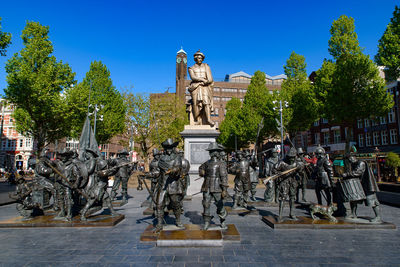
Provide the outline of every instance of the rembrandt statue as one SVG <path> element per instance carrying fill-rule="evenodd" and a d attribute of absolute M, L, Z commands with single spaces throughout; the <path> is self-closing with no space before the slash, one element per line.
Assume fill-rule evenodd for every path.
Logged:
<path fill-rule="evenodd" d="M 211 119 L 211 112 L 213 112 L 213 84 L 214 84 L 210 68 L 206 63 L 202 63 L 205 57 L 204 54 L 199 51 L 194 54 L 194 59 L 196 63 L 191 67 L 189 67 L 189 74 L 191 78 L 191 82 L 188 89 L 191 94 L 192 100 L 191 107 L 194 123 L 196 125 L 207 125 L 214 126 L 214 123 Z"/>

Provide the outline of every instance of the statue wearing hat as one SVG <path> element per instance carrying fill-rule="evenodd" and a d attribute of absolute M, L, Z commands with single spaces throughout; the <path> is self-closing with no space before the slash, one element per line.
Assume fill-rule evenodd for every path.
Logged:
<path fill-rule="evenodd" d="M 176 225 L 181 228 L 183 227 L 180 217 L 182 212 L 181 200 L 182 200 L 184 191 L 182 179 L 182 159 L 174 149 L 178 144 L 178 142 L 174 142 L 170 137 L 161 144 L 165 153 L 159 158 L 158 167 L 160 171 L 160 175 L 154 196 L 155 195 L 157 224 L 156 227 L 158 230 L 162 230 L 162 225 L 164 213 L 164 209 L 166 205 L 166 201 L 168 200 L 176 218 Z"/>
<path fill-rule="evenodd" d="M 343 179 L 339 184 L 340 186 L 339 192 L 340 192 L 342 202 L 350 202 L 350 210 L 346 206 L 346 219 L 357 219 L 357 205 L 364 202 L 366 206 L 372 207 L 372 208 L 376 216 L 370 221 L 376 223 L 381 222 L 380 207 L 379 209 L 380 204 L 375 193 L 379 191 L 373 172 L 368 164 L 364 161 L 358 159 L 355 155 L 355 150 L 345 155 L 351 165 L 351 169 L 341 175 Z"/>
<path fill-rule="evenodd" d="M 194 59 L 196 63 L 191 67 L 189 67 L 189 74 L 192 80 L 188 89 L 191 94 L 192 100 L 191 107 L 191 111 L 193 116 L 194 124 L 199 125 L 207 125 L 214 126 L 214 123 L 211 119 L 211 113 L 214 109 L 213 104 L 213 79 L 210 68 L 206 63 L 202 63 L 205 57 L 204 54 L 199 51 L 194 54 Z"/>
<path fill-rule="evenodd" d="M 250 176 L 250 162 L 246 159 L 244 151 L 237 151 L 236 154 L 238 161 L 236 162 L 229 168 L 229 172 L 235 174 L 234 184 L 235 182 L 234 191 L 234 202 L 232 208 L 235 209 L 239 208 L 239 206 L 245 208 L 249 207 L 247 205 L 248 194 L 251 187 Z"/>
<path fill-rule="evenodd" d="M 303 202 L 307 202 L 305 196 L 308 181 L 308 177 L 306 171 L 306 167 L 308 164 L 304 158 L 304 153 L 301 147 L 300 146 L 297 150 L 297 161 L 298 161 L 304 165 L 305 167 L 303 170 L 298 172 L 298 182 L 299 182 L 296 194 L 296 201 L 299 202 L 300 198 L 300 189 L 302 193 L 302 200 Z"/>
<path fill-rule="evenodd" d="M 289 152 L 286 156 L 285 159 L 278 162 L 275 167 L 276 171 L 281 172 L 290 170 L 294 170 L 293 172 L 283 175 L 276 179 L 277 195 L 279 206 L 279 214 L 278 221 L 282 221 L 282 217 L 284 206 L 284 201 L 289 201 L 289 218 L 296 219 L 296 217 L 293 212 L 294 210 L 294 204 L 295 200 L 296 192 L 298 185 L 296 177 L 298 172 L 305 166 L 296 160 L 297 153 L 296 149 L 292 147 Z"/>
<path fill-rule="evenodd" d="M 204 230 L 207 230 L 209 228 L 212 217 L 210 211 L 211 201 L 214 200 L 217 208 L 217 213 L 220 219 L 222 229 L 226 229 L 227 227 L 225 223 L 227 212 L 224 207 L 223 199 L 227 195 L 228 181 L 228 177 L 225 163 L 220 160 L 220 155 L 222 148 L 215 142 L 210 143 L 207 149 L 209 152 L 211 159 L 204 163 L 199 167 L 199 176 L 204 177 L 204 181 L 201 188 L 201 192 L 203 193 L 203 202 L 202 200 L 203 208 Z"/>
<path fill-rule="evenodd" d="M 279 160 L 278 151 L 279 150 L 275 147 L 268 151 L 270 151 L 270 156 L 265 158 L 264 169 L 264 174 L 266 177 L 270 177 L 276 174 L 276 170 L 275 167 Z M 272 203 L 276 203 L 276 189 L 275 182 L 272 178 L 265 183 L 266 188 L 264 194 L 264 201 L 267 202 Z"/>
<path fill-rule="evenodd" d="M 328 205 L 330 205 L 332 201 L 332 196 L 331 192 L 333 184 L 332 180 L 333 176 L 333 168 L 331 163 L 326 156 L 325 151 L 322 147 L 318 146 L 315 151 L 315 153 L 317 158 L 317 162 L 313 172 L 313 176 L 316 181 L 315 188 L 318 204 L 322 205 L 322 191 L 325 193 L 324 196 Z"/>
<path fill-rule="evenodd" d="M 118 167 L 118 169 L 114 177 L 114 183 L 111 192 L 111 199 L 115 199 L 118 190 L 121 184 L 121 191 L 122 199 L 123 203 L 126 203 L 128 198 L 127 187 L 130 176 L 133 169 L 131 165 L 129 165 L 130 162 L 128 158 L 129 154 L 129 152 L 125 149 L 122 150 L 118 152 L 118 157 L 115 159 L 113 159 L 111 165 L 117 166 L 121 166 L 122 167 Z"/>
<path fill-rule="evenodd" d="M 151 180 L 150 194 L 147 199 L 151 201 L 150 208 L 154 208 L 154 202 L 152 198 L 152 196 L 154 196 L 155 189 L 160 175 L 160 171 L 158 165 L 159 160 L 162 154 L 163 153 L 156 148 L 152 149 L 153 158 L 151 162 L 150 161 L 149 172 L 145 173 L 144 177 Z"/>

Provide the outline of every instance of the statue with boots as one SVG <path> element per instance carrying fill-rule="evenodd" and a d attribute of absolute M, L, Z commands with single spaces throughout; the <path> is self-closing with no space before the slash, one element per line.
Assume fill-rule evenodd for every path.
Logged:
<path fill-rule="evenodd" d="M 326 200 L 328 206 L 331 205 L 332 199 L 331 191 L 332 191 L 333 184 L 332 180 L 333 176 L 333 168 L 331 163 L 327 157 L 323 148 L 319 146 L 317 147 L 315 152 L 317 159 L 317 163 L 315 167 L 313 172 L 313 176 L 316 181 L 315 190 L 319 206 L 322 205 L 322 192 L 324 192 L 324 196 Z"/>
<path fill-rule="evenodd" d="M 182 211 L 181 200 L 183 197 L 184 190 L 182 181 L 182 158 L 176 153 L 175 148 L 178 144 L 178 142 L 174 142 L 170 137 L 161 144 L 165 153 L 159 158 L 158 167 L 160 170 L 160 177 L 157 185 L 155 194 L 156 210 L 157 224 L 156 226 L 157 230 L 161 230 L 163 225 L 164 209 L 166 205 L 167 198 L 168 198 L 176 219 L 176 225 L 180 228 L 184 228 L 180 218 Z"/>
<path fill-rule="evenodd" d="M 295 200 L 296 192 L 298 185 L 296 177 L 298 171 L 302 171 L 300 170 L 305 166 L 296 160 L 297 153 L 295 148 L 291 148 L 285 159 L 278 162 L 275 167 L 276 171 L 281 172 L 290 170 L 294 170 L 294 172 L 291 172 L 276 179 L 276 184 L 278 197 L 279 209 L 279 216 L 278 221 L 282 221 L 282 217 L 284 206 L 284 201 L 289 201 L 289 218 L 295 220 L 297 219 L 293 212 L 294 212 L 294 204 Z"/>
<path fill-rule="evenodd" d="M 234 202 L 232 208 L 237 209 L 240 207 L 244 208 L 248 208 L 247 202 L 248 196 L 249 191 L 251 186 L 250 181 L 250 163 L 246 158 L 243 151 L 237 151 L 236 153 L 238 161 L 233 164 L 230 168 L 229 172 L 235 174 L 234 184 Z"/>
<path fill-rule="evenodd" d="M 340 184 L 342 197 L 343 202 L 350 202 L 350 213 L 347 207 L 345 219 L 357 219 L 357 205 L 364 202 L 366 206 L 372 207 L 375 217 L 369 221 L 376 223 L 381 223 L 380 203 L 377 198 L 376 193 L 379 189 L 372 171 L 369 165 L 364 161 L 358 160 L 354 154 L 352 153 L 346 155 L 351 165 L 351 171 L 346 172 L 341 175 L 344 180 Z"/>
<path fill-rule="evenodd" d="M 188 89 L 191 95 L 191 108 L 193 116 L 194 123 L 197 125 L 209 125 L 212 127 L 215 123 L 211 119 L 211 114 L 214 110 L 213 103 L 213 87 L 214 83 L 210 68 L 207 64 L 203 62 L 205 58 L 204 54 L 199 51 L 194 54 L 194 60 L 196 63 L 191 67 L 189 67 L 189 74 L 191 78 L 191 82 Z"/>
<path fill-rule="evenodd" d="M 80 172 L 77 166 L 73 162 L 73 158 L 74 152 L 66 148 L 56 153 L 60 160 L 55 163 L 58 170 L 60 174 L 56 174 L 57 184 L 60 193 L 58 195 L 58 202 L 60 209 L 58 214 L 55 219 L 61 219 L 71 221 L 73 216 L 74 198 L 74 190 L 79 187 L 80 181 Z"/>
<path fill-rule="evenodd" d="M 145 173 L 144 177 L 147 179 L 150 179 L 151 183 L 150 190 L 150 194 L 147 199 L 148 200 L 150 201 L 150 208 L 154 208 L 154 202 L 152 198 L 154 195 L 155 189 L 160 175 L 160 171 L 158 165 L 159 160 L 162 153 L 156 148 L 154 148 L 152 152 L 153 156 L 153 158 L 150 164 L 149 168 L 149 172 Z"/>
<path fill-rule="evenodd" d="M 227 229 L 225 222 L 227 212 L 224 207 L 224 198 L 227 194 L 228 182 L 228 176 L 225 164 L 219 159 L 220 155 L 221 148 L 216 142 L 210 143 L 207 149 L 209 152 L 211 159 L 204 163 L 199 167 L 199 176 L 204 177 L 204 181 L 202 185 L 201 191 L 203 194 L 203 202 L 202 200 L 203 208 L 204 230 L 207 230 L 209 228 L 212 216 L 210 211 L 211 201 L 213 200 L 216 205 L 217 209 L 217 213 L 220 219 L 221 227 L 223 229 Z"/>
<path fill-rule="evenodd" d="M 266 177 L 270 177 L 276 174 L 276 170 L 275 167 L 279 160 L 278 151 L 276 147 L 275 147 L 271 150 L 271 156 L 267 158 L 266 158 L 264 166 L 264 173 Z M 275 182 L 272 178 L 266 182 L 265 187 L 266 185 L 266 189 L 264 193 L 264 201 L 267 202 L 272 203 L 276 203 L 276 189 Z"/>
<path fill-rule="evenodd" d="M 256 188 L 259 182 L 258 177 L 259 172 L 258 167 L 258 162 L 255 155 L 251 153 L 249 151 L 246 153 L 246 157 L 250 164 L 249 166 L 250 184 L 251 184 L 250 189 L 250 193 L 249 200 L 255 202 L 256 202 L 256 197 L 255 199 L 256 192 Z"/>
<path fill-rule="evenodd" d="M 16 203 L 16 208 L 18 212 L 23 218 L 25 220 L 32 218 L 33 212 L 35 207 L 37 207 L 34 202 L 33 204 L 32 194 L 33 190 L 33 186 L 32 182 L 28 182 L 22 177 L 17 177 L 16 182 L 17 184 L 15 193 L 9 194 L 10 198 L 15 199 L 17 204 Z"/>
<path fill-rule="evenodd" d="M 190 164 L 188 160 L 184 158 L 184 152 L 180 150 L 179 154 L 182 160 L 182 175 L 183 179 L 182 179 L 184 190 L 183 198 L 184 197 L 187 195 L 187 190 L 190 184 L 190 175 L 189 177 Z"/>
<path fill-rule="evenodd" d="M 114 183 L 111 192 L 111 199 L 115 199 L 118 190 L 121 184 L 121 189 L 122 201 L 123 203 L 127 203 L 128 197 L 128 182 L 131 175 L 132 170 L 132 166 L 128 164 L 131 162 L 129 161 L 128 156 L 129 156 L 129 152 L 124 149 L 123 150 L 118 152 L 118 156 L 117 158 L 112 161 L 114 161 L 113 165 L 118 166 L 118 170 L 114 177 Z"/>
<path fill-rule="evenodd" d="M 85 206 L 81 211 L 81 221 L 86 221 L 88 216 L 93 213 L 102 209 L 103 206 L 106 206 L 110 211 L 113 216 L 118 215 L 118 213 L 113 209 L 111 198 L 107 192 L 108 180 L 109 176 L 114 175 L 120 169 L 116 168 L 107 169 L 107 160 L 97 159 L 95 162 L 95 168 L 94 166 L 93 176 L 94 180 L 92 186 L 89 187 L 87 191 L 88 198 Z"/>
<path fill-rule="evenodd" d="M 308 180 L 307 174 L 306 171 L 306 166 L 309 164 L 305 161 L 304 157 L 304 153 L 301 147 L 297 149 L 297 160 L 305 166 L 305 168 L 297 173 L 298 175 L 298 181 L 299 185 L 297 189 L 296 196 L 296 202 L 298 202 L 299 204 L 300 198 L 300 191 L 301 189 L 302 197 L 302 202 L 307 202 L 305 196 Z"/>

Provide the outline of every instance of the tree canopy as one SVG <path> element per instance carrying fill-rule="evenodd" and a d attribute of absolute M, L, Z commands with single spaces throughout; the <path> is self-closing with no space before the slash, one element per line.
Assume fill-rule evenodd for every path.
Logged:
<path fill-rule="evenodd" d="M 386 67 L 386 78 L 389 80 L 394 80 L 400 77 L 400 14 L 400 7 L 396 6 L 391 19 L 383 35 L 379 41 L 378 48 L 378 52 L 375 57 L 375 61 L 380 65 Z"/>
<path fill-rule="evenodd" d="M 291 54 L 284 67 L 284 71 L 287 77 L 287 78 L 282 84 L 282 89 L 280 95 L 281 100 L 287 101 L 289 106 L 283 110 L 284 118 L 284 124 L 289 132 L 293 135 L 298 131 L 308 130 L 311 125 L 318 117 L 318 108 L 315 93 L 307 76 L 306 68 L 305 57 L 297 54 L 293 51 Z"/>
<path fill-rule="evenodd" d="M 11 43 L 11 34 L 6 32 L 4 32 L 2 31 L 1 22 L 2 18 L 0 16 L 0 56 L 6 56 L 6 49 Z"/>
<path fill-rule="evenodd" d="M 21 36 L 24 47 L 20 52 L 15 54 L 6 64 L 7 79 L 8 87 L 4 90 L 6 99 L 16 107 L 14 114 L 17 130 L 25 135 L 32 136 L 37 143 L 38 149 L 41 150 L 46 143 L 52 142 L 63 137 L 68 136 L 70 126 L 68 120 L 67 107 L 62 92 L 75 83 L 74 76 L 75 76 L 68 64 L 57 61 L 55 57 L 51 55 L 53 52 L 53 46 L 49 38 L 49 26 L 43 26 L 37 22 L 27 22 Z"/>
<path fill-rule="evenodd" d="M 78 137 L 82 129 L 83 125 L 88 110 L 89 96 L 91 106 L 88 111 L 93 112 L 95 105 L 102 106 L 98 112 L 96 126 L 96 139 L 100 144 L 104 144 L 117 134 L 123 133 L 125 126 L 125 117 L 126 107 L 124 104 L 123 98 L 119 91 L 113 85 L 108 68 L 100 61 L 95 61 L 91 63 L 90 68 L 82 82 L 73 88 L 69 88 L 66 92 L 66 97 L 68 105 L 70 117 L 71 127 L 71 137 Z M 103 120 L 100 119 L 102 115 Z M 94 119 L 92 119 L 93 123 L 94 125 Z"/>

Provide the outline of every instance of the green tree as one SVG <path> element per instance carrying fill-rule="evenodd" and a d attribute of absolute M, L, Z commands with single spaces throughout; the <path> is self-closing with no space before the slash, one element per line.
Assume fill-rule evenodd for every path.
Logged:
<path fill-rule="evenodd" d="M 284 109 L 284 124 L 291 135 L 294 136 L 298 131 L 307 130 L 318 117 L 318 107 L 315 93 L 307 76 L 306 68 L 305 57 L 292 52 L 284 67 L 284 71 L 287 77 L 287 79 L 283 82 L 280 97 L 283 101 L 287 101 L 290 105 Z"/>
<path fill-rule="evenodd" d="M 393 105 L 393 98 L 387 93 L 384 80 L 380 77 L 378 68 L 369 57 L 363 54 L 358 42 L 357 35 L 354 31 L 354 19 L 342 15 L 339 19 L 334 22 L 330 31 L 332 35 L 329 41 L 329 52 L 335 60 L 331 61 L 325 60 L 321 70 L 317 71 L 316 90 L 319 100 L 324 99 L 323 107 L 326 117 L 338 123 L 345 123 L 354 124 L 356 119 L 373 117 L 385 115 Z M 350 133 L 346 137 L 346 151 L 349 151 Z"/>
<path fill-rule="evenodd" d="M 218 142 L 225 146 L 229 150 L 235 150 L 235 141 L 238 148 L 246 146 L 248 142 L 245 138 L 244 134 L 245 130 L 245 123 L 240 116 L 242 105 L 241 101 L 238 98 L 234 97 L 229 101 L 227 102 L 226 107 L 226 114 L 225 118 L 221 124 L 219 128 L 221 133 L 218 138 Z"/>
<path fill-rule="evenodd" d="M 395 175 L 397 181 L 398 173 L 398 167 L 400 167 L 400 159 L 399 155 L 393 152 L 389 152 L 387 155 L 386 161 L 386 165 L 393 168 L 395 173 Z"/>
<path fill-rule="evenodd" d="M 6 64 L 7 79 L 8 87 L 4 90 L 6 99 L 16 107 L 15 111 L 13 115 L 15 119 L 17 130 L 25 135 L 32 136 L 36 142 L 39 151 L 47 144 L 63 137 L 68 136 L 70 126 L 69 125 L 66 103 L 61 92 L 75 83 L 74 74 L 68 64 L 64 64 L 51 55 L 53 52 L 53 47 L 48 35 L 50 27 L 41 25 L 37 22 L 28 22 L 22 33 L 22 38 L 24 47 L 20 52 L 15 54 Z"/>
<path fill-rule="evenodd" d="M 110 72 L 104 64 L 100 61 L 95 61 L 91 63 L 90 68 L 82 82 L 76 86 L 68 89 L 65 93 L 71 117 L 70 116 L 71 128 L 71 137 L 77 138 L 81 132 L 86 115 L 88 111 L 89 96 L 90 96 L 90 103 L 92 106 L 89 110 L 93 111 L 96 104 L 103 107 L 99 109 L 97 116 L 98 119 L 103 117 L 103 120 L 97 120 L 96 125 L 96 138 L 99 144 L 107 143 L 112 137 L 123 132 L 125 128 L 125 115 L 126 109 L 122 96 L 112 83 L 110 76 Z"/>
<path fill-rule="evenodd" d="M 0 56 L 6 56 L 6 49 L 11 43 L 11 34 L 6 32 L 4 32 L 2 31 L 1 22 L 2 18 L 0 16 Z"/>
<path fill-rule="evenodd" d="M 174 94 L 155 95 L 151 99 L 149 96 L 141 94 L 126 93 L 124 96 L 124 101 L 127 108 L 127 124 L 133 126 L 135 134 L 133 137 L 135 142 L 140 145 L 140 149 L 137 151 L 141 156 L 143 158 L 148 159 L 152 148 L 159 147 L 165 139 L 170 138 L 177 140 L 181 140 L 180 132 L 184 130 L 184 125 L 188 124 L 188 118 L 186 114 L 185 107 L 180 101 L 178 97 Z"/>
<path fill-rule="evenodd" d="M 400 7 L 396 6 L 391 19 L 383 35 L 379 41 L 378 48 L 378 52 L 376 56 L 375 55 L 375 60 L 379 65 L 387 67 L 386 74 L 386 78 L 389 80 L 394 80 L 400 77 L 400 14 Z"/>

